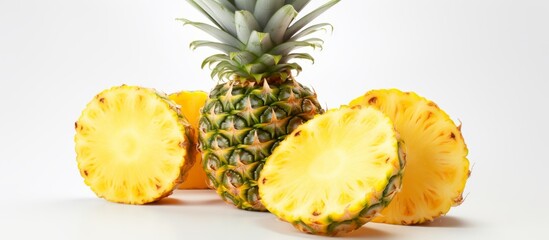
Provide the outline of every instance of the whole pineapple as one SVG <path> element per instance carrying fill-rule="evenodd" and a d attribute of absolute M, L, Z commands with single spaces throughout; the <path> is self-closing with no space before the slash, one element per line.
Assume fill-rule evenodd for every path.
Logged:
<path fill-rule="evenodd" d="M 297 15 L 311 0 L 186 0 L 211 20 L 213 25 L 181 19 L 186 24 L 192 25 L 215 37 L 219 42 L 198 40 L 191 43 L 191 48 L 204 47 L 211 47 L 223 52 L 209 57 L 203 61 L 202 66 L 210 65 L 213 69 L 211 75 L 227 81 L 214 87 L 203 109 L 199 129 L 199 139 L 203 156 L 203 166 L 210 181 L 222 199 L 242 209 L 265 211 L 259 197 L 257 179 L 266 159 L 280 142 L 297 127 L 323 111 L 314 92 L 296 81 L 291 73 L 301 71 L 301 67 L 293 59 L 304 59 L 313 60 L 312 56 L 306 53 L 297 53 L 293 50 L 302 47 L 321 47 L 323 40 L 316 38 L 308 37 L 310 34 L 330 27 L 328 23 L 317 24 L 306 27 L 311 21 L 338 2 L 339 0 L 330 1 L 294 22 Z"/>

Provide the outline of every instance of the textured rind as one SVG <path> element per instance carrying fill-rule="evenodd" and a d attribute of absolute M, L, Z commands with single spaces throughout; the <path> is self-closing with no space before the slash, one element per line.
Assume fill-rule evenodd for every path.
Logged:
<path fill-rule="evenodd" d="M 259 198 L 257 180 L 266 158 L 281 141 L 298 126 L 323 112 L 314 92 L 290 78 L 284 82 L 279 79 L 273 79 L 259 83 L 249 82 L 231 82 L 217 85 L 211 92 L 210 96 L 203 109 L 199 130 L 199 138 L 203 159 L 203 167 L 210 181 L 224 201 L 234 205 L 240 209 L 262 211 L 266 210 Z"/>
<path fill-rule="evenodd" d="M 451 206 L 459 206 L 463 201 L 462 195 L 470 172 L 469 167 L 469 161 L 467 158 L 468 150 L 461 132 L 461 126 L 456 126 L 447 113 L 438 107 L 438 105 L 431 101 L 413 92 L 404 92 L 397 89 L 383 89 L 379 90 L 373 90 L 368 92 L 362 96 L 355 99 L 350 102 L 349 106 L 370 106 L 379 108 L 382 100 L 390 97 L 392 101 L 404 101 L 404 99 L 411 102 L 420 103 L 433 108 L 443 121 L 450 123 L 451 131 L 460 134 L 454 138 L 456 144 L 461 145 L 457 150 L 462 152 L 462 158 L 457 160 L 463 161 L 463 170 L 460 172 L 464 172 L 459 181 L 458 186 L 454 191 L 455 195 L 448 196 L 445 200 L 448 204 L 449 207 L 445 209 L 440 209 L 436 214 L 430 215 L 422 215 L 409 217 L 403 216 L 399 218 L 393 218 L 389 219 L 382 214 L 387 213 L 392 209 L 389 207 L 384 210 L 381 215 L 371 221 L 376 222 L 403 225 L 407 225 L 420 224 L 432 221 L 436 218 L 444 215 L 450 210 Z M 398 130 L 400 126 L 394 126 Z M 403 183 L 406 186 L 411 183 Z"/>
<path fill-rule="evenodd" d="M 394 151 L 398 151 L 398 166 L 395 167 L 392 172 L 388 172 L 387 183 L 385 189 L 369 198 L 363 199 L 361 206 L 349 206 L 349 208 L 357 208 L 361 210 L 357 211 L 347 211 L 342 217 L 335 217 L 332 215 L 326 217 L 320 216 L 316 217 L 311 215 L 303 216 L 297 219 L 288 218 L 284 212 L 278 212 L 272 208 L 266 202 L 267 209 L 284 221 L 291 223 L 296 229 L 309 234 L 331 236 L 335 236 L 339 234 L 351 232 L 359 228 L 376 217 L 391 201 L 400 189 L 403 175 L 405 170 L 405 156 L 399 146 L 403 143 L 398 140 L 398 134 L 393 129 L 393 138 L 396 139 L 394 147 Z M 315 124 L 311 121 L 302 126 L 297 128 L 295 131 L 300 131 L 300 129 L 307 127 L 306 124 Z M 341 109 L 333 110 L 328 111 L 325 115 L 331 114 L 341 110 Z M 390 119 L 384 116 L 385 120 L 392 125 Z M 347 107 L 342 107 L 343 110 L 348 109 Z M 263 189 L 259 192 L 263 195 Z M 358 111 L 359 107 L 353 111 Z M 280 146 L 284 148 L 284 143 Z M 316 116 L 319 117 L 327 117 L 325 116 Z"/>
<path fill-rule="evenodd" d="M 78 148 L 78 144 L 75 144 L 76 158 L 79 170 L 81 175 L 84 179 L 85 184 L 88 185 L 97 196 L 109 201 L 118 203 L 140 205 L 155 202 L 172 194 L 179 184 L 185 180 L 188 171 L 194 163 L 194 159 L 187 159 L 187 155 L 191 150 L 190 140 L 193 134 L 193 130 L 188 122 L 181 113 L 178 105 L 174 102 L 164 93 L 154 89 L 135 86 L 121 85 L 105 90 L 98 94 L 90 101 L 82 112 L 79 120 L 85 115 L 88 108 L 93 101 L 101 101 L 102 97 L 101 96 L 108 92 L 123 90 L 145 91 L 152 96 L 150 97 L 156 97 L 160 99 L 173 111 L 174 117 L 179 118 L 177 120 L 180 131 L 184 138 L 183 148 L 185 149 L 185 154 L 181 157 L 182 160 L 180 166 L 180 174 L 171 182 L 169 186 L 165 187 L 163 191 L 159 191 L 153 196 L 148 196 L 145 198 L 140 199 L 136 201 L 117 201 L 99 192 L 87 181 L 87 177 L 82 168 L 79 161 Z M 85 127 L 77 121 L 75 124 L 75 129 L 76 133 L 74 137 L 76 143 L 79 133 Z"/>
<path fill-rule="evenodd" d="M 294 227 L 301 231 L 309 234 L 331 236 L 335 236 L 343 233 L 347 233 L 355 230 L 374 219 L 386 206 L 388 206 L 398 190 L 394 191 L 387 191 L 390 189 L 399 189 L 401 185 L 401 180 L 404 172 L 404 168 L 401 168 L 401 170 L 397 172 L 389 178 L 387 186 L 382 193 L 389 193 L 391 194 L 383 195 L 377 199 L 364 200 L 365 202 L 369 202 L 369 204 L 365 205 L 358 215 L 354 216 L 348 216 L 344 219 L 318 219 L 313 222 L 305 223 L 311 219 L 302 220 L 298 220 L 290 222 Z M 279 214 L 275 213 L 273 214 L 277 215 Z"/>
<path fill-rule="evenodd" d="M 155 89 L 150 89 L 155 92 L 157 96 L 161 98 L 166 103 L 169 105 L 170 109 L 176 113 L 178 118 L 178 122 L 182 133 L 184 133 L 185 139 L 184 148 L 186 149 L 185 154 L 183 157 L 184 162 L 181 165 L 181 172 L 180 176 L 173 186 L 171 191 L 155 201 L 170 195 L 173 193 L 173 190 L 177 189 L 180 184 L 185 181 L 188 175 L 189 170 L 195 163 L 196 159 L 189 156 L 193 149 L 194 145 L 192 144 L 192 140 L 197 133 L 192 127 L 181 111 L 181 106 L 174 101 L 170 99 L 166 93 L 159 91 Z"/>

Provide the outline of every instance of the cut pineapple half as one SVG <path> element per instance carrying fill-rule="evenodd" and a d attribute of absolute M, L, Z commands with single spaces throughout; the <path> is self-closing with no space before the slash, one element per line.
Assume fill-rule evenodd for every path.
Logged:
<path fill-rule="evenodd" d="M 432 220 L 437 217 L 446 214 L 452 206 L 459 205 L 463 200 L 462 195 L 469 173 L 469 162 L 466 156 L 468 151 L 460 130 L 444 111 L 439 108 L 436 104 L 414 93 L 392 89 L 390 90 L 374 90 L 352 101 L 350 105 L 373 106 L 385 113 L 391 118 L 400 137 L 406 144 L 407 161 L 406 172 L 403 178 L 403 188 L 387 208 L 383 210 L 381 215 L 372 221 L 377 222 L 406 225 L 411 224 L 417 224 Z"/>
<path fill-rule="evenodd" d="M 188 157 L 195 159 L 195 163 L 191 168 L 185 181 L 179 185 L 179 189 L 206 189 L 210 187 L 208 184 L 208 179 L 202 165 L 202 158 L 201 154 L 198 150 L 198 127 L 200 116 L 201 116 L 200 111 L 205 104 L 208 97 L 207 93 L 200 91 L 183 91 L 169 95 L 169 98 L 181 106 L 181 111 L 183 115 L 189 122 L 194 131 L 193 132 L 192 141 L 192 147 Z"/>
<path fill-rule="evenodd" d="M 397 138 L 390 119 L 374 108 L 352 108 L 344 107 L 316 117 L 300 126 L 279 145 L 267 160 L 259 177 L 259 189 L 261 200 L 268 210 L 281 219 L 290 223 L 303 232 L 321 235 L 333 235 L 354 230 L 369 221 L 387 205 L 399 189 L 404 163 L 400 162 Z"/>
<path fill-rule="evenodd" d="M 189 125 L 179 112 L 178 107 L 167 96 L 152 89 L 128 86 L 112 87 L 100 93 L 88 104 L 75 124 L 76 131 L 75 140 L 78 167 L 85 182 L 98 196 L 113 202 L 132 204 L 143 204 L 153 202 L 171 194 L 176 185 L 182 181 L 187 170 L 193 164 L 193 159 L 186 159 L 190 146 L 187 134 L 190 130 Z"/>

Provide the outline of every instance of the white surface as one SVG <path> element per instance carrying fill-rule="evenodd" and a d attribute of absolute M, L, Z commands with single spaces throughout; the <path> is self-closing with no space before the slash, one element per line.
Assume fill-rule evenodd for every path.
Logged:
<path fill-rule="evenodd" d="M 182 27 L 174 18 L 203 19 L 182 0 L 156 1 L 0 0 L 0 191 L 0 239 L 116 239 L 183 239 L 200 234 L 206 238 L 218 237 L 251 239 L 318 238 L 298 233 L 290 225 L 277 221 L 271 214 L 240 211 L 220 202 L 213 192 L 179 191 L 160 205 L 130 206 L 109 203 L 97 197 L 84 185 L 76 167 L 73 145 L 73 124 L 88 101 L 101 90 L 122 83 L 152 87 L 168 92 L 184 89 L 209 90 L 214 84 L 207 70 L 200 70 L 200 61 L 212 51 L 187 49 L 189 41 L 205 35 L 190 27 Z M 545 178 L 549 160 L 547 156 L 549 67 L 549 1 L 474 0 L 368 1 L 344 0 L 318 20 L 333 23 L 336 31 L 325 36 L 325 50 L 313 53 L 317 59 L 314 65 L 303 63 L 304 71 L 298 78 L 302 83 L 315 87 L 321 101 L 329 107 L 337 107 L 373 88 L 397 88 L 414 91 L 436 102 L 454 118 L 463 121 L 463 133 L 470 150 L 469 157 L 474 169 L 466 189 L 468 196 L 463 205 L 450 211 L 448 216 L 431 225 L 411 227 L 369 224 L 347 237 L 391 239 L 547 239 L 548 193 Z"/>

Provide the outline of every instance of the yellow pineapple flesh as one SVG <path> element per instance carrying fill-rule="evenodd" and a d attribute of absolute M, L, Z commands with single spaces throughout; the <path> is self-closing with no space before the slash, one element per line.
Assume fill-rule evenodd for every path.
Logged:
<path fill-rule="evenodd" d="M 193 163 L 193 159 L 186 159 L 190 146 L 189 135 L 192 130 L 187 122 L 180 113 L 177 105 L 169 99 L 166 95 L 151 89 L 123 85 L 106 90 L 100 93 L 88 104 L 75 124 L 76 134 L 74 138 L 78 167 L 85 182 L 97 196 L 113 202 L 132 204 L 143 204 L 153 202 L 171 194 L 175 187 L 183 181 L 185 174 Z"/>
<path fill-rule="evenodd" d="M 179 185 L 179 189 L 205 189 L 209 188 L 208 183 L 208 179 L 202 165 L 202 158 L 201 154 L 198 150 L 198 130 L 199 120 L 201 115 L 200 110 L 204 105 L 208 97 L 207 93 L 200 91 L 183 91 L 169 95 L 169 98 L 181 106 L 181 111 L 183 115 L 188 121 L 193 129 L 192 143 L 192 147 L 188 157 L 195 159 L 195 163 L 188 172 L 188 176 L 184 182 Z"/>
<path fill-rule="evenodd" d="M 261 200 L 268 210 L 281 219 L 290 223 L 299 230 L 307 233 L 330 236 L 355 230 L 375 217 L 391 200 L 400 187 L 404 163 L 404 159 L 399 157 L 398 142 L 392 123 L 384 114 L 373 108 L 362 108 L 353 109 L 346 107 L 317 116 L 299 127 L 278 146 L 267 160 L 259 178 L 259 191 Z"/>
<path fill-rule="evenodd" d="M 388 90 L 374 90 L 352 101 L 350 105 L 372 106 L 380 110 L 392 119 L 396 129 L 404 143 L 404 147 L 407 155 L 406 160 L 406 172 L 403 178 L 402 191 L 398 193 L 389 206 L 382 211 L 381 215 L 372 221 L 376 222 L 407 225 L 418 224 L 432 220 L 437 217 L 446 214 L 452 206 L 459 205 L 463 200 L 462 194 L 469 174 L 469 162 L 467 158 L 468 151 L 459 127 L 454 123 L 447 114 L 433 102 L 411 92 L 404 92 L 394 89 Z"/>

